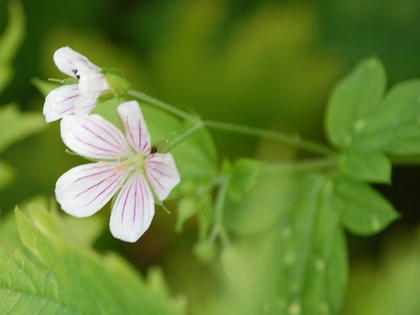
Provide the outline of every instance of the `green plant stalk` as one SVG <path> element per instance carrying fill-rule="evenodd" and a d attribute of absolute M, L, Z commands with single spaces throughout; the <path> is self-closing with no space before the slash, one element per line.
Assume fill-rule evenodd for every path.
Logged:
<path fill-rule="evenodd" d="M 195 116 L 192 115 L 172 105 L 159 100 L 139 91 L 134 90 L 130 90 L 126 93 L 133 97 L 150 105 L 152 105 L 160 109 L 170 113 L 176 116 L 185 120 L 196 120 Z"/>
<path fill-rule="evenodd" d="M 224 246 L 226 246 L 230 243 L 223 225 L 223 215 L 228 186 L 229 186 L 229 178 L 225 177 L 221 183 L 216 197 L 215 206 L 215 222 L 212 231 L 210 235 L 210 241 L 212 242 L 219 236 L 221 241 Z"/>
<path fill-rule="evenodd" d="M 170 149 L 172 149 L 202 127 L 206 127 L 240 134 L 263 137 L 269 139 L 285 144 L 297 147 L 312 153 L 324 155 L 333 155 L 335 151 L 324 145 L 279 132 L 241 125 L 223 122 L 207 120 L 208 121 L 198 121 L 194 126 L 172 142 Z M 129 90 L 127 94 L 141 101 L 165 111 L 185 120 L 190 121 L 197 121 L 197 117 L 186 112 L 172 105 L 159 100 L 135 90 Z"/>

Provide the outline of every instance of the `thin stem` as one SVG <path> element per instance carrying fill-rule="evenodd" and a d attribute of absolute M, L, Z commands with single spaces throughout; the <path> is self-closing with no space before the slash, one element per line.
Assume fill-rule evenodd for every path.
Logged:
<path fill-rule="evenodd" d="M 205 125 L 210 128 L 243 134 L 247 135 L 264 137 L 270 139 L 286 144 L 298 147 L 307 151 L 323 155 L 331 155 L 335 152 L 326 146 L 310 141 L 302 139 L 299 137 L 295 137 L 285 134 L 279 132 L 273 131 L 252 127 L 222 122 L 212 121 L 205 121 Z"/>
<path fill-rule="evenodd" d="M 227 246 L 229 242 L 223 226 L 223 215 L 226 196 L 229 183 L 229 179 L 225 178 L 223 182 L 220 185 L 219 190 L 216 197 L 215 206 L 215 222 L 212 231 L 210 235 L 210 241 L 214 241 L 217 236 L 220 236 L 222 241 Z"/>
<path fill-rule="evenodd" d="M 202 121 L 199 121 L 199 122 L 178 137 L 171 141 L 170 146 L 168 151 L 172 150 L 174 147 L 181 143 L 190 136 L 205 125 L 206 124 Z"/>
<path fill-rule="evenodd" d="M 302 139 L 299 137 L 288 135 L 280 132 L 267 130 L 259 128 L 223 122 L 207 120 L 208 121 L 201 121 L 184 134 L 182 135 L 171 144 L 172 148 L 180 143 L 202 127 L 206 126 L 210 128 L 246 135 L 264 137 L 285 144 L 298 147 L 312 153 L 324 155 L 333 155 L 334 151 L 328 147 L 318 143 Z M 182 119 L 189 121 L 197 121 L 197 117 L 186 112 L 172 105 L 154 98 L 139 91 L 129 89 L 128 94 L 150 105 L 152 105 L 160 109 L 168 112 Z"/>
<path fill-rule="evenodd" d="M 173 114 L 176 116 L 185 120 L 192 120 L 196 118 L 185 111 L 184 111 L 172 105 L 159 100 L 139 91 L 134 90 L 130 90 L 126 93 L 131 96 L 136 98 L 139 100 Z"/>

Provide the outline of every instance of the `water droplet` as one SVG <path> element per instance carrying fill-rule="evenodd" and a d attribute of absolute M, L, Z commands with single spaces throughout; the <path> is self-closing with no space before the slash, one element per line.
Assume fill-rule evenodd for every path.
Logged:
<path fill-rule="evenodd" d="M 299 315 L 301 312 L 301 306 L 299 302 L 293 302 L 295 303 L 291 303 L 288 309 L 289 314 L 292 315 Z"/>

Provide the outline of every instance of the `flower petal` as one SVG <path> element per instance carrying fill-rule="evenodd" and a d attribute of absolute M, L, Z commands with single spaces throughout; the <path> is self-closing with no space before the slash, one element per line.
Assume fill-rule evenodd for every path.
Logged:
<path fill-rule="evenodd" d="M 90 71 L 80 71 L 79 74 L 80 77 L 79 82 L 79 87 L 80 97 L 77 102 L 75 108 L 75 112 L 79 114 L 85 114 L 90 113 L 97 104 L 97 100 L 101 94 L 109 90 L 109 88 L 105 78 L 102 74 Z"/>
<path fill-rule="evenodd" d="M 84 56 L 67 46 L 59 49 L 55 51 L 53 58 L 56 65 L 59 70 L 64 73 L 72 77 L 78 78 L 78 73 L 84 71 L 89 71 L 98 72 L 102 69 L 92 63 Z"/>
<path fill-rule="evenodd" d="M 130 144 L 137 152 L 141 152 L 146 155 L 150 153 L 151 147 L 151 138 L 146 125 L 143 115 L 141 111 L 140 106 L 137 101 L 128 101 L 130 102 L 125 102 L 119 105 L 117 109 L 122 121 L 125 126 L 126 136 L 127 140 Z"/>
<path fill-rule="evenodd" d="M 51 91 L 46 97 L 43 110 L 43 113 L 47 122 L 51 122 L 59 119 L 69 114 L 73 113 L 75 109 L 75 105 L 80 97 L 79 93 L 78 84 L 73 84 L 71 85 L 64 85 L 57 88 Z"/>
<path fill-rule="evenodd" d="M 137 173 L 129 179 L 120 192 L 114 203 L 112 210 L 110 222 L 110 229 L 113 236 L 121 240 L 129 242 L 136 242 L 149 227 L 152 221 L 155 212 L 153 195 L 142 173 Z"/>
<path fill-rule="evenodd" d="M 61 122 L 61 136 L 66 146 L 78 154 L 85 157 L 95 159 L 115 160 L 126 156 L 131 153 L 130 149 L 121 131 L 111 123 L 95 113 L 94 115 L 73 115 L 64 117 Z"/>
<path fill-rule="evenodd" d="M 180 177 L 174 160 L 172 154 L 161 154 L 157 153 L 149 156 L 146 160 L 146 172 L 149 180 L 156 194 L 160 201 L 162 201 L 167 198 L 172 189 L 180 182 Z"/>
<path fill-rule="evenodd" d="M 92 215 L 98 211 L 109 201 L 122 185 L 127 175 L 129 170 L 119 168 L 117 163 L 105 162 L 97 162 L 78 166 L 69 170 L 60 177 L 57 182 L 55 192 L 57 201 L 61 206 L 62 210 L 71 215 L 78 217 L 86 217 Z"/>

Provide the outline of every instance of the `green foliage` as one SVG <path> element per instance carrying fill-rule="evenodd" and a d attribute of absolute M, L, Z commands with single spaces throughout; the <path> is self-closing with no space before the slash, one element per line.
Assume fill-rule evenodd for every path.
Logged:
<path fill-rule="evenodd" d="M 332 94 L 327 113 L 327 130 L 330 141 L 340 149 L 350 147 L 359 151 L 370 152 L 385 152 L 399 155 L 416 154 L 420 153 L 420 130 L 419 126 L 420 108 L 420 80 L 407 81 L 399 84 L 392 88 L 382 100 L 385 88 L 385 72 L 381 63 L 374 58 L 361 63 L 351 74 L 341 81 Z"/>
<path fill-rule="evenodd" d="M 231 167 L 230 164 L 226 171 L 229 177 L 228 198 L 235 202 L 238 202 L 242 200 L 244 196 L 255 184 L 261 167 L 260 162 L 249 159 L 244 158 L 237 160 Z"/>
<path fill-rule="evenodd" d="M 3 34 L 0 38 L 0 93 L 9 82 L 13 75 L 13 69 L 11 65 L 12 59 L 16 55 L 17 50 L 21 43 L 25 34 L 25 22 L 22 5 L 20 1 L 16 0 L 13 0 L 8 2 L 9 15 L 8 24 Z"/>
<path fill-rule="evenodd" d="M 91 314 L 95 313 L 118 314 L 137 314 L 141 312 L 148 314 L 183 314 L 183 300 L 171 300 L 160 276 L 154 273 L 147 284 L 124 260 L 114 254 L 99 255 L 82 243 L 76 243 L 63 232 L 63 225 L 62 218 L 55 212 L 48 212 L 41 203 L 34 203 L 29 206 L 25 214 L 17 209 L 15 214 L 20 238 L 25 248 L 24 252 L 17 250 L 11 252 L 3 247 L 0 251 L 0 295 L 2 302 L 0 306 L 0 312 L 4 314 L 11 313 L 29 314 L 37 310 L 46 313 L 75 314 Z"/>
<path fill-rule="evenodd" d="M 2 188 L 10 182 L 13 178 L 13 171 L 10 166 L 9 166 L 0 160 L 0 189 Z"/>
<path fill-rule="evenodd" d="M 392 205 L 375 190 L 366 184 L 339 176 L 334 177 L 334 193 L 331 202 L 334 208 L 339 214 L 341 222 L 353 233 L 363 235 L 369 235 L 377 233 L 387 227 L 393 221 L 399 217 Z"/>
<path fill-rule="evenodd" d="M 392 166 L 391 162 L 384 154 L 378 153 L 369 153 L 354 151 L 344 151 L 338 155 L 338 165 L 341 172 L 347 176 L 357 180 L 378 183 L 391 183 L 391 178 Z"/>
<path fill-rule="evenodd" d="M 370 59 L 363 62 L 349 75 L 339 83 L 332 94 L 328 107 L 326 122 L 328 137 L 333 144 L 340 148 L 346 148 L 352 146 L 357 146 L 359 141 L 366 137 L 366 118 L 369 117 L 378 110 L 385 89 L 386 79 L 385 71 L 379 60 L 375 59 Z"/>
<path fill-rule="evenodd" d="M 45 124 L 43 120 L 41 115 L 37 113 L 20 113 L 16 106 L 12 104 L 5 106 L 0 108 L 0 152 L 4 150 L 5 148 L 31 134 L 41 129 Z"/>
<path fill-rule="evenodd" d="M 252 217 L 242 221 L 258 225 L 259 220 L 269 223 L 263 233 L 259 231 L 252 247 L 236 244 L 224 253 L 224 265 L 234 291 L 239 290 L 244 308 L 237 313 L 259 314 L 265 312 L 269 314 L 297 313 L 312 314 L 337 313 L 341 306 L 347 279 L 347 262 L 345 242 L 337 212 L 330 202 L 333 191 L 331 181 L 321 174 L 301 174 L 272 167 L 262 173 L 256 186 L 257 191 L 253 190 L 246 196 L 242 204 L 246 208 L 250 200 L 255 213 L 245 212 Z M 259 193 L 272 186 L 277 181 L 277 188 L 286 186 L 289 191 L 279 190 L 280 195 L 293 195 L 287 199 L 271 197 L 267 203 L 267 197 L 271 190 L 266 195 Z M 249 261 L 242 270 L 234 270 L 244 258 Z M 262 204 L 259 208 L 254 208 L 258 201 Z"/>

